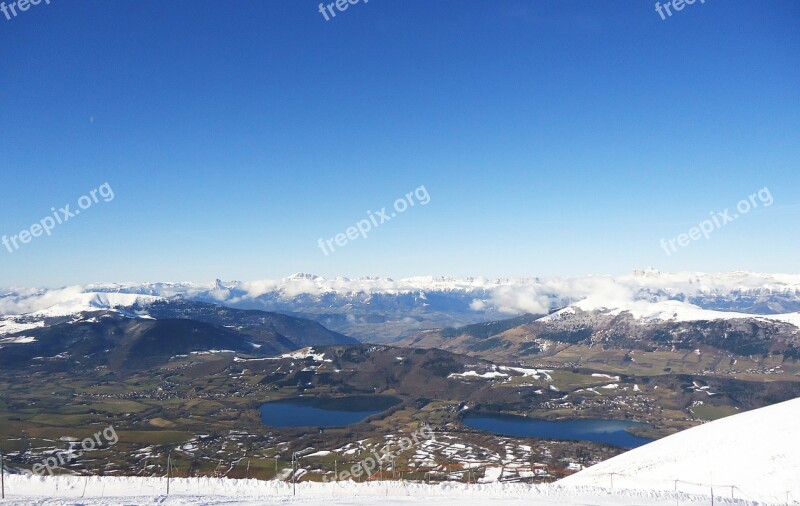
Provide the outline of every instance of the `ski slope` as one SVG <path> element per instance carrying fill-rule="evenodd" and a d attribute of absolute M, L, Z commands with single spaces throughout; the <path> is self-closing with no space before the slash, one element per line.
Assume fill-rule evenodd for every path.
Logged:
<path fill-rule="evenodd" d="M 677 503 L 683 506 L 706 506 L 710 497 L 671 492 L 611 490 L 595 487 L 565 487 L 558 485 L 487 484 L 483 485 L 450 484 L 430 485 L 394 481 L 362 483 L 298 483 L 295 496 L 291 484 L 280 481 L 235 480 L 209 478 L 193 479 L 172 479 L 170 495 L 166 496 L 166 480 L 162 478 L 70 477 L 31 477 L 15 475 L 6 478 L 6 501 L 0 501 L 3 506 L 97 506 L 101 505 L 128 506 L 159 504 L 183 506 L 253 506 L 294 504 L 301 505 L 359 505 L 405 506 L 415 504 L 430 506 L 625 506 L 671 506 Z M 714 504 L 725 505 L 754 506 L 759 503 L 718 497 Z"/>
<path fill-rule="evenodd" d="M 572 486 L 603 486 L 639 490 L 659 491 L 676 490 L 710 495 L 713 486 L 715 495 L 760 499 L 784 503 L 800 502 L 800 398 L 732 416 L 689 429 L 646 445 L 608 460 L 562 480 L 560 484 Z"/>

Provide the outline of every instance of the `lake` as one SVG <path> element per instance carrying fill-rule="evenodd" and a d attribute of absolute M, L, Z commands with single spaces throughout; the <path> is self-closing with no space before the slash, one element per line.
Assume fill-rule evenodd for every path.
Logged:
<path fill-rule="evenodd" d="M 305 397 L 269 402 L 260 407 L 261 418 L 263 423 L 276 428 L 297 427 L 341 427 L 358 423 L 371 416 L 382 412 L 401 402 L 399 398 L 388 396 L 348 396 L 344 397 L 315 398 Z"/>
<path fill-rule="evenodd" d="M 588 420 L 566 420 L 552 421 L 529 418 L 515 415 L 499 414 L 469 414 L 463 419 L 463 423 L 472 428 L 493 433 L 500 435 L 518 437 L 530 437 L 555 440 L 566 440 L 589 441 L 607 444 L 625 448 L 634 448 L 649 443 L 652 439 L 638 437 L 628 432 L 627 428 L 647 426 L 647 424 L 629 421 L 592 419 Z"/>

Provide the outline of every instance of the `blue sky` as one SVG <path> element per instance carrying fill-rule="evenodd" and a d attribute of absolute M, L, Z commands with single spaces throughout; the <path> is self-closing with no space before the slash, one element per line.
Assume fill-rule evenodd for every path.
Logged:
<path fill-rule="evenodd" d="M 798 272 L 800 197 L 800 4 L 794 0 L 700 0 L 662 21 L 650 1 L 621 2 L 496 0 L 358 2 L 326 23 L 315 2 L 302 0 L 128 2 L 49 0 L 7 19 L 0 14 L 0 173 L 0 235 L 13 236 L 78 198 L 108 181 L 115 199 L 98 204 L 11 252 L 0 245 L 0 286 L 51 286 L 99 281 L 262 279 L 304 271 L 326 276 L 486 275 L 499 276 L 618 274 L 649 266 L 667 270 Z M 759 208 L 668 256 L 658 245 L 767 186 L 775 204 Z M 431 202 L 413 208 L 326 256 L 317 245 L 424 184 Z"/>

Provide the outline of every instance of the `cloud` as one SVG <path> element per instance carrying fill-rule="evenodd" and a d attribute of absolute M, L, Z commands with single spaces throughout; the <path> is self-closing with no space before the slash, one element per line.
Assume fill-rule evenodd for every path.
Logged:
<path fill-rule="evenodd" d="M 383 294 L 421 294 L 429 297 L 435 293 L 467 296 L 473 311 L 512 314 L 529 313 L 542 314 L 575 303 L 586 309 L 605 307 L 628 307 L 635 302 L 654 302 L 704 294 L 715 295 L 761 291 L 793 294 L 800 298 L 800 275 L 774 274 L 759 274 L 746 272 L 700 273 L 665 273 L 651 269 L 624 276 L 595 276 L 548 278 L 489 279 L 478 277 L 455 278 L 423 276 L 398 279 L 370 277 L 353 279 L 342 277 L 329 279 L 307 274 L 298 274 L 278 280 L 262 280 L 241 282 L 187 283 L 102 284 L 68 287 L 52 290 L 26 289 L 11 289 L 0 295 L 0 314 L 23 314 L 82 299 L 79 295 L 83 293 L 122 293 L 207 299 L 226 304 L 233 304 L 266 297 L 289 301 L 297 297 L 336 294 L 348 296 Z"/>
<path fill-rule="evenodd" d="M 19 290 L 0 298 L 0 314 L 6 315 L 13 314 L 22 314 L 42 310 L 64 302 L 66 300 L 71 300 L 79 297 L 84 292 L 84 288 L 78 285 L 59 289 L 51 290 Z"/>

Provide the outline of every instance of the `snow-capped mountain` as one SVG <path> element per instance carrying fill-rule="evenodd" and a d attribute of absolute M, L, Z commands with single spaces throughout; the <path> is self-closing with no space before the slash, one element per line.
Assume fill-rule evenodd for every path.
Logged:
<path fill-rule="evenodd" d="M 220 304 L 235 308 L 274 311 L 313 319 L 332 329 L 367 341 L 382 342 L 430 328 L 457 326 L 527 313 L 544 314 L 572 305 L 584 311 L 627 312 L 638 318 L 673 320 L 700 320 L 738 318 L 754 315 L 783 315 L 769 318 L 797 324 L 797 316 L 790 314 L 800 311 L 800 275 L 739 272 L 707 273 L 666 273 L 650 269 L 623 276 L 600 276 L 544 278 L 415 277 L 400 279 L 370 277 L 354 279 L 341 277 L 330 279 L 308 274 L 297 274 L 278 280 L 244 281 L 201 283 L 171 283 L 165 282 L 133 284 L 104 283 L 47 290 L 36 289 L 10 290 L 0 296 L 0 315 L 28 315 L 35 313 L 52 316 L 99 309 L 117 310 L 134 305 L 142 306 L 154 300 L 175 298 Z"/>
<path fill-rule="evenodd" d="M 800 327 L 800 313 L 796 312 L 791 313 L 769 314 L 748 313 L 736 311 L 726 311 L 711 309 L 705 309 L 697 305 L 685 301 L 672 299 L 652 301 L 644 300 L 621 300 L 613 302 L 599 300 L 595 297 L 590 297 L 561 309 L 541 318 L 541 322 L 555 322 L 572 318 L 579 312 L 586 312 L 610 316 L 627 315 L 637 320 L 685 322 L 742 319 L 754 319 L 765 321 L 784 322 Z"/>
<path fill-rule="evenodd" d="M 108 367 L 115 371 L 138 369 L 161 363 L 176 355 L 225 350 L 257 355 L 271 355 L 296 350 L 308 346 L 359 343 L 354 339 L 332 331 L 313 321 L 264 311 L 235 309 L 201 302 L 134 295 L 82 293 L 76 299 L 24 315 L 2 317 L 0 324 L 0 368 L 16 368 L 32 366 L 63 370 L 73 367 Z M 126 307 L 119 303 L 133 303 Z"/>

